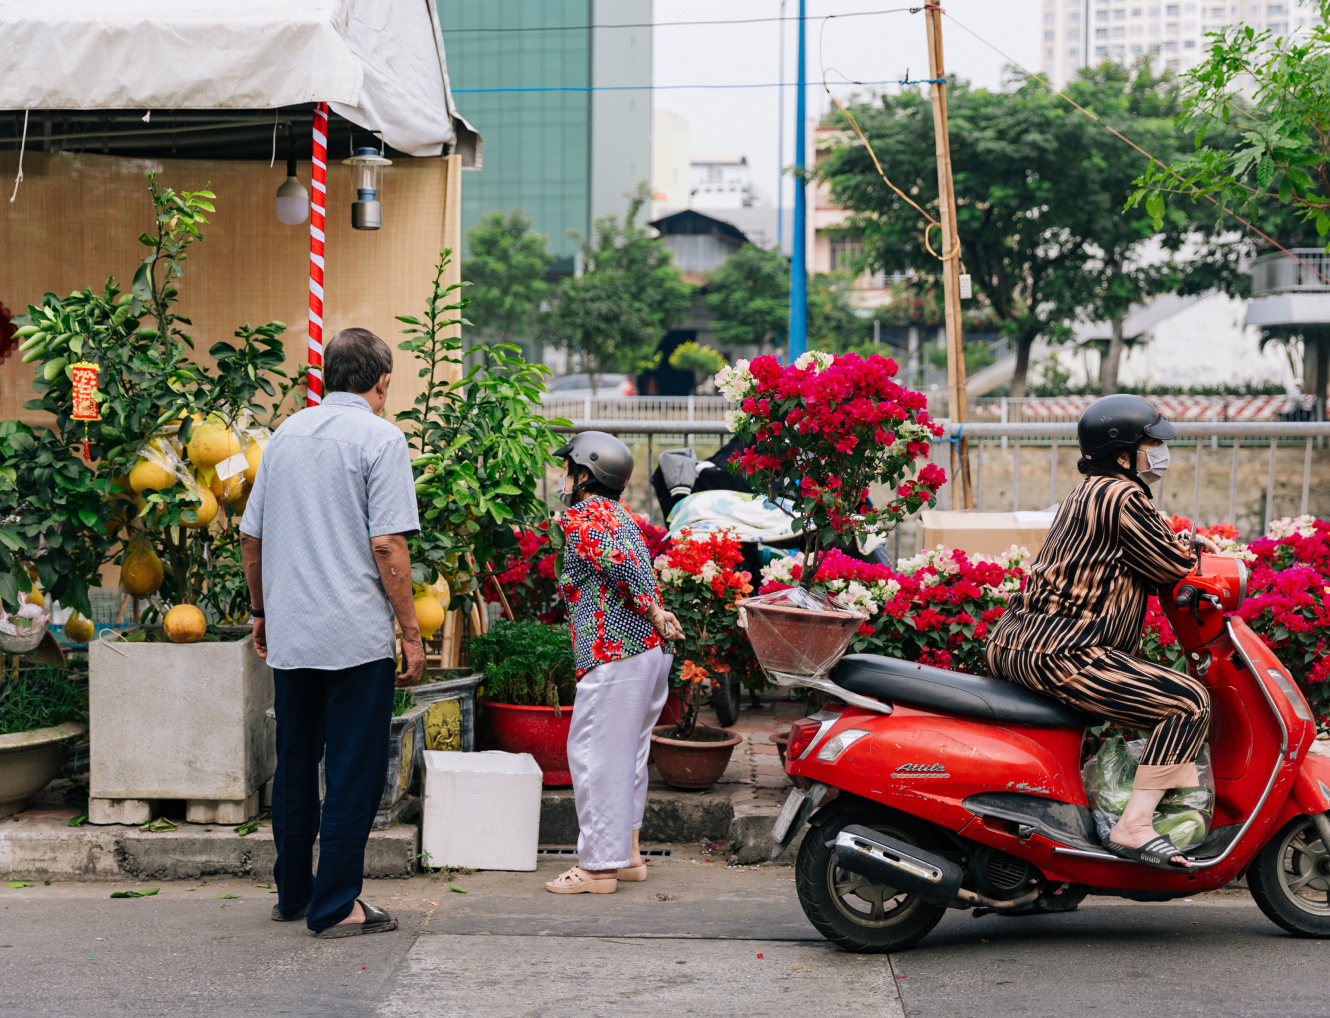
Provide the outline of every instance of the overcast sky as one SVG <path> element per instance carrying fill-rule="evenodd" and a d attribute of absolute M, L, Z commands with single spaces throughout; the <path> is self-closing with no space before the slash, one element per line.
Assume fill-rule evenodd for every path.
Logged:
<path fill-rule="evenodd" d="M 780 81 L 779 23 L 668 27 L 663 22 L 777 16 L 781 0 L 654 0 L 654 83 L 658 86 L 714 84 L 765 84 Z M 819 40 L 828 80 L 881 81 L 927 78 L 928 66 L 923 15 L 904 12 L 824 20 L 828 15 L 884 9 L 892 5 L 881 0 L 807 0 L 807 51 L 808 105 L 811 116 L 829 106 L 820 83 Z M 656 90 L 654 107 L 671 110 L 691 122 L 691 155 L 746 155 L 762 195 L 769 200 L 775 189 L 779 165 L 792 163 L 795 88 L 785 88 L 784 159 L 777 160 L 778 88 Z M 949 0 L 943 21 L 945 69 L 982 87 L 1000 87 L 1006 59 L 958 27 L 958 21 L 1032 70 L 1038 58 L 1037 0 Z M 785 22 L 785 81 L 795 79 L 797 21 Z M 786 0 L 785 16 L 798 15 L 798 0 Z M 843 84 L 833 89 L 841 100 L 856 88 Z M 787 177 L 785 205 L 790 205 L 792 191 Z M 898 90 L 894 84 L 878 90 Z"/>

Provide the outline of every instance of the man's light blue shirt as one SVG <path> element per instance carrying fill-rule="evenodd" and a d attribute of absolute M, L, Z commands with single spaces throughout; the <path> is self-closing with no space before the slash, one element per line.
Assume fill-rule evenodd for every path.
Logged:
<path fill-rule="evenodd" d="M 262 540 L 263 590 L 269 665 L 279 669 L 309 668 L 335 670 L 395 656 L 394 612 L 384 590 L 370 539 L 391 534 L 412 534 L 420 530 L 409 452 L 405 436 L 396 426 L 374 414 L 365 398 L 348 392 L 327 393 L 321 405 L 302 409 L 283 422 L 266 446 L 240 526 L 242 533 Z"/>

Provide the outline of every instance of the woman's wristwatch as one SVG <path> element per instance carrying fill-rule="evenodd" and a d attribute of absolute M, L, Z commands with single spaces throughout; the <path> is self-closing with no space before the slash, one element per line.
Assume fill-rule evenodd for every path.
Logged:
<path fill-rule="evenodd" d="M 256 608 L 251 605 L 250 613 L 253 618 L 258 618 L 260 619 L 267 617 L 263 608 Z"/>

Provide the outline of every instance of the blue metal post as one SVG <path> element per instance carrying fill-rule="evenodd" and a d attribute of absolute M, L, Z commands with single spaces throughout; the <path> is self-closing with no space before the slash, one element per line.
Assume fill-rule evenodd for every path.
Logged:
<path fill-rule="evenodd" d="M 789 358 L 791 363 L 806 351 L 807 343 L 806 209 L 804 172 L 806 143 L 805 18 L 805 0 L 800 0 L 799 9 L 795 151 L 794 210 L 791 269 L 789 339 Z"/>

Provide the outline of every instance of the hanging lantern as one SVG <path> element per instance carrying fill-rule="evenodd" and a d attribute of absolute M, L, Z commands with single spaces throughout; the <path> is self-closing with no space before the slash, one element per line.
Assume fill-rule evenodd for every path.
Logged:
<path fill-rule="evenodd" d="M 83 456 L 86 462 L 91 462 L 88 435 L 87 422 L 101 419 L 99 409 L 97 382 L 99 366 L 86 361 L 81 361 L 70 366 L 72 378 L 72 419 L 85 422 L 85 435 L 83 443 Z"/>
<path fill-rule="evenodd" d="M 304 222 L 309 212 L 309 198 L 308 193 L 299 181 L 296 172 L 296 159 L 287 159 L 287 179 L 276 191 L 276 212 L 278 220 L 287 225 L 298 225 Z"/>
<path fill-rule="evenodd" d="M 391 165 L 391 160 L 384 158 L 372 147 L 364 147 L 357 149 L 353 157 L 343 160 L 343 164 L 353 167 L 358 198 L 352 205 L 352 227 L 359 230 L 379 230 L 382 225 L 382 207 L 377 198 L 381 185 L 382 168 Z"/>

